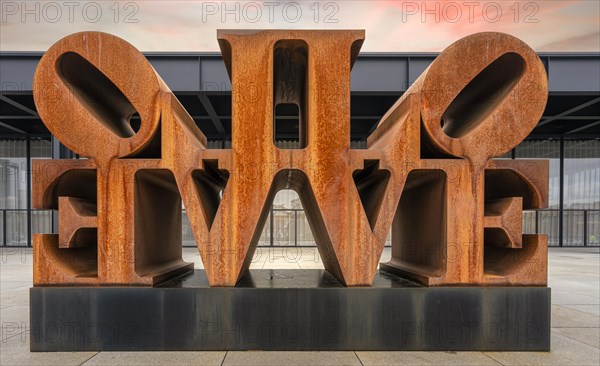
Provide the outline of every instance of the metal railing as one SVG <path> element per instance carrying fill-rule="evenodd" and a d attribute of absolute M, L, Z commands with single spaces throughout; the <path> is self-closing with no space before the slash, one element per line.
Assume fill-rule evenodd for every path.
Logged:
<path fill-rule="evenodd" d="M 55 214 L 53 210 L 23 209 L 0 209 L 0 234 L 1 246 L 22 247 L 31 246 L 29 233 L 50 233 L 54 232 L 54 216 Z M 28 212 L 31 211 L 31 221 L 28 220 Z M 31 225 L 30 229 L 28 231 L 28 225 Z"/>
<path fill-rule="evenodd" d="M 548 246 L 553 247 L 596 247 L 600 246 L 600 209 L 563 209 L 562 222 L 562 244 L 560 241 L 560 233 L 561 213 L 561 209 L 541 209 L 543 210 L 525 211 L 523 217 L 523 232 L 533 234 L 540 233 L 548 235 Z"/>
<path fill-rule="evenodd" d="M 52 233 L 57 231 L 55 219 L 57 211 L 34 209 L 0 209 L 0 246 L 21 247 L 32 246 L 28 239 L 28 222 L 31 224 L 30 233 Z M 272 209 L 266 222 L 258 246 L 286 247 L 291 246 L 316 246 L 303 209 Z M 600 209 L 563 209 L 563 238 L 562 247 L 600 247 Z M 548 245 L 552 247 L 561 246 L 559 234 L 560 216 L 561 209 L 544 209 L 533 211 L 524 211 L 523 216 L 523 232 L 527 234 L 543 233 L 548 235 Z M 183 210 L 182 240 L 183 247 L 196 247 L 195 240 L 187 216 Z M 31 221 L 27 220 L 29 210 L 31 214 Z M 390 245 L 390 235 L 386 244 Z"/>

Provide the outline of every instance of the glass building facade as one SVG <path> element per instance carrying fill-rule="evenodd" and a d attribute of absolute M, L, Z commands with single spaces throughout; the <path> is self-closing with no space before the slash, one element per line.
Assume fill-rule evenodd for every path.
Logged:
<path fill-rule="evenodd" d="M 55 213 L 51 210 L 31 210 L 31 160 L 39 158 L 52 158 L 52 146 L 50 138 L 45 139 L 41 138 L 31 139 L 0 139 L 0 173 L 1 177 L 0 184 L 0 239 L 3 246 L 31 246 L 31 233 L 50 233 L 54 231 L 54 219 Z"/>
<path fill-rule="evenodd" d="M 523 229 L 525 233 L 547 233 L 549 246 L 600 246 L 600 139 L 545 139 L 541 140 L 527 140 L 502 158 L 523 159 L 549 159 L 549 205 L 546 209 L 525 212 L 523 216 Z M 58 155 L 54 152 L 51 137 L 46 138 L 12 139 L 8 138 L 0 139 L 0 172 L 2 179 L 0 183 L 0 240 L 3 247 L 31 246 L 31 233 L 56 233 L 56 213 L 50 210 L 31 209 L 31 160 L 39 158 L 51 158 Z M 284 190 L 276 195 L 259 242 L 260 246 L 313 246 L 316 245 L 296 191 Z M 195 246 L 195 241 L 184 209 L 183 214 L 183 246 Z"/>

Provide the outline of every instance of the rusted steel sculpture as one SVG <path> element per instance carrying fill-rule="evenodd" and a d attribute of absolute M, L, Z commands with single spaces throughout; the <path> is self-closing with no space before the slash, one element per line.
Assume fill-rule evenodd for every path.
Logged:
<path fill-rule="evenodd" d="M 34 285 L 151 285 L 193 269 L 181 259 L 181 205 L 185 205 L 211 286 L 234 286 L 247 271 L 276 191 L 290 188 L 298 191 L 326 269 L 347 286 L 371 286 L 387 235 L 392 230 L 392 260 L 380 267 L 430 285 L 546 285 L 547 240 L 543 235 L 521 235 L 521 211 L 547 206 L 548 166 L 547 161 L 491 160 L 514 148 L 529 134 L 541 116 L 546 103 L 547 81 L 544 67 L 534 51 L 515 37 L 498 33 L 479 33 L 458 41 L 444 51 L 381 120 L 364 150 L 350 149 L 350 71 L 364 38 L 364 31 L 281 31 L 218 31 L 218 39 L 233 86 L 232 149 L 208 149 L 205 137 L 139 50 L 113 35 L 93 32 L 76 33 L 59 41 L 42 57 L 34 78 L 34 97 L 39 114 L 50 131 L 67 147 L 89 160 L 34 160 L 34 207 L 59 210 L 59 235 L 35 234 Z M 280 149 L 274 145 L 274 110 L 279 103 L 296 103 L 300 112 L 300 149 Z M 142 126 L 135 132 L 128 121 L 137 112 Z"/>

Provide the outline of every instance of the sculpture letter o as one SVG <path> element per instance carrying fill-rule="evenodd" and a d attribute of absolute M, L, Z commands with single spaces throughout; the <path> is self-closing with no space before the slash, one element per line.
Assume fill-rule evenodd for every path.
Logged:
<path fill-rule="evenodd" d="M 33 93 L 38 112 L 48 129 L 68 148 L 81 155 L 103 161 L 116 157 L 129 157 L 141 152 L 149 145 L 156 133 L 160 120 L 158 97 L 161 90 L 169 90 L 142 54 L 129 43 L 113 35 L 97 32 L 82 32 L 65 37 L 53 45 L 40 60 L 34 76 Z M 140 114 L 141 126 L 137 132 L 132 129 L 128 119 L 136 113 Z"/>
<path fill-rule="evenodd" d="M 531 48 L 515 37 L 501 33 L 484 32 L 468 36 L 454 43 L 441 53 L 415 84 L 421 87 L 422 102 L 421 113 L 424 129 L 436 148 L 448 154 L 480 162 L 502 155 L 516 146 L 532 131 L 542 115 L 545 107 L 548 88 L 545 70 L 541 60 Z"/>

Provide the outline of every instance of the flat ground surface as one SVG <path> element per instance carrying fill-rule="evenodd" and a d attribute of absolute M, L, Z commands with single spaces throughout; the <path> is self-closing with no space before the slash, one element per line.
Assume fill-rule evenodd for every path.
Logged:
<path fill-rule="evenodd" d="M 338 352 L 267 352 L 259 351 L 237 352 L 82 352 L 60 353 L 29 353 L 29 307 L 28 290 L 32 285 L 32 249 L 1 248 L 0 253 L 0 317 L 1 329 L 0 352 L 0 365 L 264 365 L 470 365 L 600 365 L 600 258 L 598 248 L 552 248 L 549 252 L 549 285 L 552 289 L 552 352 L 546 352 Z M 316 249 L 258 248 L 252 268 L 276 269 L 283 268 L 323 268 Z M 197 250 L 192 248 L 184 248 L 184 260 L 195 262 L 196 268 L 203 268 Z M 381 260 L 386 261 L 391 254 L 387 247 Z"/>

